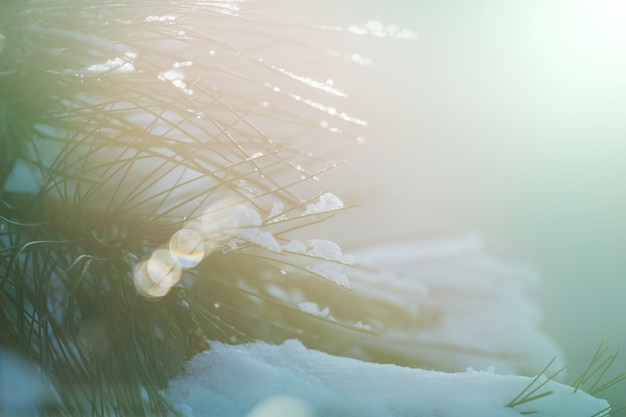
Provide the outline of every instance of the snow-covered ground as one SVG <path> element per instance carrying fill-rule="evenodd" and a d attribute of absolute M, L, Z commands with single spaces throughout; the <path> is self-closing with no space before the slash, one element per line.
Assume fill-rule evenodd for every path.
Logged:
<path fill-rule="evenodd" d="M 383 364 L 368 363 L 352 359 L 333 356 L 305 348 L 299 341 L 291 340 L 277 346 L 259 342 L 247 345 L 233 346 L 214 343 L 209 351 L 199 354 L 188 363 L 185 375 L 171 381 L 166 394 L 184 417 L 244 417 L 403 417 L 407 416 L 468 417 L 515 417 L 528 412 L 538 416 L 589 417 L 599 415 L 609 407 L 606 401 L 594 398 L 581 391 L 574 392 L 573 388 L 551 381 L 542 386 L 546 379 L 500 375 L 492 369 L 450 373 L 435 372 Z M 525 404 L 515 405 L 517 395 L 538 395 L 549 391 L 553 393 Z"/>
<path fill-rule="evenodd" d="M 360 268 L 342 266 L 352 290 L 370 307 L 360 311 L 363 329 L 376 329 L 378 336 L 364 336 L 336 333 L 337 340 L 322 342 L 319 346 L 344 345 L 343 355 L 384 361 L 389 357 L 408 363 L 415 360 L 422 368 L 450 370 L 454 372 L 431 371 L 335 356 L 305 347 L 299 340 L 289 340 L 278 346 L 259 342 L 234 346 L 211 342 L 210 350 L 197 355 L 187 364 L 184 374 L 171 381 L 165 394 L 185 417 L 199 416 L 300 417 L 327 416 L 389 417 L 412 416 L 467 417 L 514 416 L 531 412 L 539 416 L 587 417 L 605 415 L 609 410 L 608 403 L 546 377 L 562 367 L 562 356 L 554 341 L 540 330 L 540 312 L 529 296 L 529 290 L 540 284 L 535 270 L 525 265 L 503 262 L 485 252 L 482 241 L 476 234 L 459 237 L 379 246 L 358 251 L 354 256 Z M 334 304 L 323 305 L 300 301 L 301 310 L 333 321 Z M 539 379 L 519 374 L 540 373 L 551 357 L 558 357 Z M 282 302 L 295 302 L 283 294 Z"/>

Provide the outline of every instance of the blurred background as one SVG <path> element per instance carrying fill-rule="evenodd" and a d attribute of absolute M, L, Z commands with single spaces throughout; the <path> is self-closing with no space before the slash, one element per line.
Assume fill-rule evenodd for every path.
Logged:
<path fill-rule="evenodd" d="M 323 22 L 362 25 L 371 20 L 412 30 L 419 36 L 413 41 L 352 40 L 343 49 L 372 57 L 376 65 L 345 74 L 333 74 L 337 85 L 350 92 L 350 109 L 370 122 L 365 143 L 344 156 L 349 164 L 329 174 L 329 189 L 357 208 L 339 215 L 333 222 L 318 225 L 346 247 L 476 231 L 484 237 L 490 251 L 504 258 L 530 261 L 544 273 L 544 285 L 536 296 L 545 313 L 545 329 L 558 340 L 566 352 L 570 378 L 579 376 L 603 338 L 614 348 L 625 345 L 626 228 L 626 2 L 617 0 L 559 1 L 369 1 L 345 0 L 315 2 L 297 11 Z M 613 373 L 626 371 L 626 355 L 622 355 Z M 612 399 L 621 400 L 623 395 L 615 391 Z M 294 3 L 278 2 L 289 9 Z"/>
<path fill-rule="evenodd" d="M 353 137 L 337 135 L 337 159 L 349 162 L 321 177 L 322 187 L 338 196 L 353 209 L 337 212 L 333 220 L 317 224 L 306 236 L 340 242 L 345 252 L 365 246 L 477 232 L 484 237 L 488 251 L 504 259 L 529 261 L 544 273 L 544 285 L 535 295 L 545 314 L 544 328 L 564 349 L 571 379 L 581 374 L 603 337 L 614 347 L 625 346 L 626 236 L 626 136 L 626 0 L 473 0 L 340 0 L 267 0 L 278 36 L 296 32 L 283 16 L 294 16 L 294 26 L 316 22 L 327 24 L 326 29 L 308 31 L 294 42 L 300 52 L 268 56 L 268 61 L 335 86 L 350 93 L 348 99 L 329 97 L 330 105 L 369 123 L 368 129 Z M 223 33 L 244 45 L 270 48 L 275 39 L 256 35 L 255 26 L 242 18 L 240 26 Z M 327 47 L 328 61 L 307 59 L 311 47 Z M 415 39 L 388 39 L 403 29 L 414 31 Z M 626 353 L 619 358 L 611 374 L 626 371 Z M 609 399 L 620 402 L 624 397 L 624 384 Z M 322 129 L 306 129 L 314 141 Z M 297 140 L 298 133 L 280 132 Z M 305 81 L 301 89 L 311 92 Z"/>

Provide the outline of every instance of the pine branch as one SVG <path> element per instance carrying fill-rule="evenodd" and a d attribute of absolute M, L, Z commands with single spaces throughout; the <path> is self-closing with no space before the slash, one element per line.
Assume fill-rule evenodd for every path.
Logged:
<path fill-rule="evenodd" d="M 256 319 L 250 300 L 251 295 L 304 318 L 308 315 L 276 298 L 268 297 L 255 280 L 262 274 L 278 274 L 275 261 L 262 259 L 268 249 L 256 243 L 218 241 L 197 267 L 183 270 L 180 282 L 157 296 L 137 292 L 137 269 L 177 233 L 227 197 L 261 218 L 263 223 L 231 227 L 230 238 L 254 231 L 272 233 L 283 244 L 290 232 L 328 218 L 328 213 L 297 216 L 323 192 L 308 189 L 320 175 L 337 165 L 317 155 L 323 153 L 319 136 L 350 137 L 363 126 L 359 119 L 330 110 L 340 103 L 331 88 L 264 60 L 256 54 L 269 52 L 272 44 L 290 44 L 290 38 L 262 20 L 246 15 L 247 3 L 238 11 L 222 8 L 219 3 L 141 1 L 126 4 L 110 1 L 5 1 L 0 7 L 4 40 L 0 54 L 0 141 L 2 148 L 0 186 L 0 343 L 37 363 L 57 395 L 41 406 L 41 415 L 158 415 L 173 411 L 158 393 L 193 353 L 208 348 L 206 338 L 229 341 L 254 339 L 268 334 L 253 330 Z M 267 39 L 265 46 L 233 43 L 224 34 L 234 29 L 249 33 L 251 39 Z M 288 329 L 285 336 L 301 329 L 277 317 L 263 317 L 261 325 Z M 314 132 L 316 148 L 309 150 L 307 140 L 294 141 L 292 134 Z M 17 165 L 33 178 L 31 186 L 12 175 Z M 287 218 L 270 217 L 270 206 L 279 201 Z M 319 126 L 322 116 L 341 128 L 332 131 Z M 175 16 L 176 27 L 172 26 L 166 16 Z M 238 263 L 244 253 L 251 262 Z M 314 275 L 302 270 L 303 279 Z"/>

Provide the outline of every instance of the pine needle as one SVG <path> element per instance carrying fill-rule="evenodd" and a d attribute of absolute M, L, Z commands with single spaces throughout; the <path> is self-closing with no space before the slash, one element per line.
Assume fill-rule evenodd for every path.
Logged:
<path fill-rule="evenodd" d="M 277 328 L 276 338 L 296 335 L 311 320 L 339 330 L 362 330 L 345 323 L 311 315 L 266 292 L 261 274 L 282 278 L 276 264 L 289 265 L 302 283 L 315 275 L 305 267 L 307 262 L 328 260 L 296 256 L 278 259 L 261 245 L 243 244 L 234 249 L 222 248 L 183 275 L 182 283 L 157 300 L 144 299 L 133 285 L 133 267 L 168 241 L 174 232 L 225 195 L 235 195 L 265 217 L 258 229 L 270 232 L 283 243 L 292 232 L 328 219 L 333 213 L 299 214 L 323 193 L 315 185 L 318 177 L 339 165 L 325 158 L 321 136 L 354 140 L 364 123 L 325 106 L 341 106 L 337 98 L 298 78 L 299 68 L 284 69 L 257 56 L 272 45 L 289 44 L 319 52 L 314 46 L 301 44 L 278 30 L 320 30 L 294 25 L 277 26 L 264 18 L 247 17 L 245 8 L 227 12 L 212 3 L 143 1 L 122 3 L 112 1 L 10 0 L 0 5 L 2 31 L 12 36 L 1 51 L 0 82 L 0 103 L 0 260 L 0 342 L 36 363 L 59 396 L 41 407 L 42 415 L 144 416 L 177 412 L 159 393 L 190 356 L 206 347 L 205 336 L 230 342 L 272 337 L 262 330 L 266 327 Z M 185 88 L 161 75 L 188 59 L 189 50 L 199 58 L 217 51 L 216 60 L 197 59 L 186 71 Z M 8 189 L 11 170 L 18 163 L 33 172 L 37 189 Z M 229 42 L 226 34 L 234 27 L 268 43 L 256 51 Z M 180 16 L 175 30 L 166 22 L 150 21 L 151 9 Z M 269 205 L 277 201 L 284 203 L 283 219 L 269 218 Z M 313 132 L 311 141 L 293 142 L 293 132 Z M 255 302 L 271 306 L 266 316 L 257 317 Z M 334 120 L 337 131 L 321 128 L 320 119 Z M 160 48 L 159 42 L 177 41 L 179 48 Z M 198 21 L 209 22 L 210 30 L 197 30 Z M 267 99 L 272 108 L 264 111 L 258 99 Z M 189 294 L 183 291 L 185 285 L 195 288 Z"/>
<path fill-rule="evenodd" d="M 560 369 L 551 375 L 546 377 L 544 381 L 535 386 L 541 378 L 557 358 L 554 357 L 535 377 L 513 400 L 506 404 L 506 407 L 512 408 L 529 403 L 536 400 L 553 394 L 554 392 L 550 390 L 538 394 L 534 394 L 549 382 L 554 380 L 566 367 Z"/>

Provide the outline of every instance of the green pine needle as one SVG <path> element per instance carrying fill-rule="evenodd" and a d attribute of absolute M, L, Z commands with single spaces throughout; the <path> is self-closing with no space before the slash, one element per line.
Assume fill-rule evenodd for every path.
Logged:
<path fill-rule="evenodd" d="M 277 25 L 263 17 L 246 16 L 246 2 L 238 13 L 209 3 L 144 1 L 138 2 L 51 0 L 9 0 L 0 4 L 0 27 L 3 41 L 0 58 L 0 245 L 0 343 L 36 363 L 55 391 L 40 408 L 43 415 L 143 416 L 176 413 L 159 392 L 192 354 L 207 348 L 206 338 L 232 343 L 293 336 L 316 320 L 342 331 L 351 326 L 314 317 L 265 292 L 260 276 L 270 275 L 283 280 L 279 269 L 288 264 L 298 280 L 318 281 L 303 265 L 313 259 L 267 256 L 268 250 L 252 243 L 220 249 L 184 275 L 180 285 L 158 300 L 142 298 L 132 282 L 135 265 L 169 240 L 175 231 L 227 194 L 247 203 L 265 219 L 258 229 L 271 232 L 281 245 L 290 241 L 290 234 L 329 218 L 333 213 L 299 215 L 323 193 L 316 179 L 340 164 L 324 158 L 331 146 L 323 145 L 324 137 L 354 139 L 362 125 L 293 98 L 296 91 L 306 99 L 340 108 L 341 102 L 283 73 L 254 52 L 228 42 L 229 33 L 242 26 L 256 38 L 297 47 L 326 59 L 321 50 L 275 30 L 320 31 L 302 26 Z M 157 75 L 190 58 L 197 59 L 186 71 L 193 96 Z M 9 188 L 11 171 L 18 163 L 32 174 L 35 189 Z M 136 68 L 132 73 L 118 73 L 119 68 L 90 72 L 89 66 L 118 58 Z M 176 27 L 146 18 L 155 13 L 181 15 Z M 271 203 L 284 202 L 283 218 L 269 218 Z M 333 120 L 338 132 L 322 129 L 320 119 Z M 256 317 L 259 302 L 275 313 Z M 159 48 L 159 42 L 177 41 L 179 48 Z M 268 111 L 258 104 L 263 99 L 272 105 Z M 216 59 L 199 59 L 217 51 Z M 201 20 L 210 30 L 197 30 Z M 197 11 L 189 14 L 190 3 Z M 178 34 L 184 27 L 187 37 Z"/>
<path fill-rule="evenodd" d="M 563 367 L 551 375 L 546 377 L 546 378 L 543 382 L 539 383 L 539 379 L 543 376 L 556 359 L 555 356 L 516 397 L 506 404 L 506 407 L 512 408 L 529 403 L 533 401 L 553 394 L 553 391 L 550 390 L 535 394 L 538 391 L 549 382 L 554 380 L 560 373 L 567 368 Z"/>
<path fill-rule="evenodd" d="M 589 363 L 580 376 L 571 384 L 575 393 L 579 390 L 584 390 L 589 394 L 596 397 L 600 397 L 605 394 L 607 390 L 626 379 L 626 372 L 620 374 L 607 381 L 603 380 L 607 372 L 613 365 L 621 350 L 619 349 L 610 355 L 606 356 L 610 346 L 605 345 L 605 340 L 602 340 L 593 355 Z M 560 373 L 566 368 L 564 367 L 548 377 L 542 382 L 538 384 L 540 377 L 545 374 L 556 358 L 555 356 L 517 396 L 506 405 L 506 407 L 514 408 L 553 394 L 553 391 L 545 391 L 535 395 L 544 385 L 553 380 Z M 626 406 L 618 408 L 609 406 L 607 409 L 600 411 L 589 417 L 604 417 L 610 415 L 617 415 L 618 412 L 626 408 Z M 533 411 L 525 411 L 520 414 L 533 414 Z"/>

